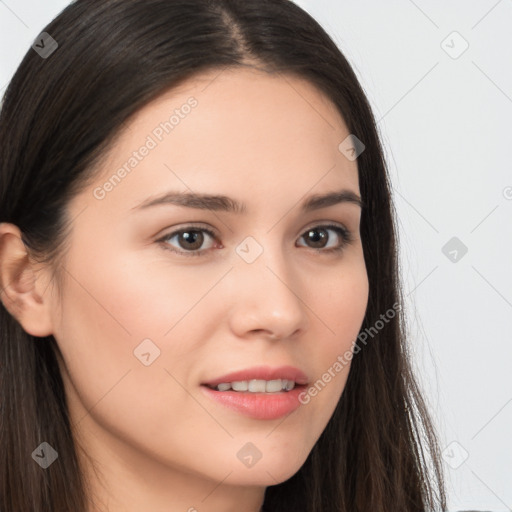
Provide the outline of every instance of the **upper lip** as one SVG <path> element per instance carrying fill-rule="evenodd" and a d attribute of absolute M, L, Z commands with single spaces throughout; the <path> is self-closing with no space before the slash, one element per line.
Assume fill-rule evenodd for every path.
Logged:
<path fill-rule="evenodd" d="M 220 376 L 206 382 L 201 383 L 210 386 L 215 386 L 221 383 L 228 383 L 236 381 L 246 381 L 254 379 L 269 380 L 285 379 L 295 381 L 296 384 L 303 385 L 308 383 L 308 378 L 304 372 L 293 366 L 286 365 L 277 367 L 263 366 L 252 367 Z"/>

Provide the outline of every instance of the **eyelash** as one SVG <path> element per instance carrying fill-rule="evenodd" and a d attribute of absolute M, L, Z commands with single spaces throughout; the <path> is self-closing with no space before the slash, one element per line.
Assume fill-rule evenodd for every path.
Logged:
<path fill-rule="evenodd" d="M 161 244 L 164 249 L 187 257 L 192 256 L 203 256 L 203 253 L 208 251 L 209 249 L 198 251 L 197 250 L 191 251 L 177 250 L 173 248 L 166 242 L 177 235 L 190 231 L 197 232 L 205 232 L 214 239 L 217 239 L 216 235 L 212 230 L 202 227 L 192 226 L 192 225 L 172 232 L 155 241 Z M 301 235 L 301 239 L 308 231 L 319 229 L 333 230 L 341 237 L 342 241 L 341 246 L 326 249 L 309 248 L 319 253 L 338 253 L 344 250 L 346 246 L 353 242 L 355 239 L 350 231 L 343 227 L 332 224 L 320 224 L 309 228 Z"/>

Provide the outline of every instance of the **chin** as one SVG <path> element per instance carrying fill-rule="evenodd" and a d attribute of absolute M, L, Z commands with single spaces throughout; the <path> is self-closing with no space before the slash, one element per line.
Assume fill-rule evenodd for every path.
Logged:
<path fill-rule="evenodd" d="M 251 467 L 238 467 L 233 472 L 229 479 L 232 484 L 237 485 L 243 485 L 268 486 L 279 484 L 289 479 L 298 472 L 303 465 L 307 457 L 307 453 L 305 458 L 300 460 L 290 456 L 290 453 L 283 453 L 281 457 L 276 457 L 261 459 Z"/>

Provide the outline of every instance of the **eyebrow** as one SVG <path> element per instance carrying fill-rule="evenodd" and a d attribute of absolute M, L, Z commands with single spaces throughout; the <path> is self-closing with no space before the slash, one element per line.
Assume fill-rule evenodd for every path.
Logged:
<path fill-rule="evenodd" d="M 159 205 L 173 205 L 196 209 L 218 211 L 239 214 L 247 214 L 247 206 L 229 197 L 222 195 L 215 195 L 196 193 L 180 192 L 170 191 L 160 196 L 147 199 L 141 203 L 131 208 L 131 210 L 139 210 L 148 208 Z M 341 203 L 357 204 L 360 208 L 365 208 L 365 203 L 355 192 L 345 189 L 324 194 L 313 195 L 307 198 L 302 204 L 301 209 L 304 214 L 309 212 Z"/>

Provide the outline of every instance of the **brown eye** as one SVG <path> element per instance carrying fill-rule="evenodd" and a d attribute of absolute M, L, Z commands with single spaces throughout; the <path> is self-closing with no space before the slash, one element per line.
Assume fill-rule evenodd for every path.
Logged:
<path fill-rule="evenodd" d="M 327 242 L 329 238 L 329 234 L 328 236 L 327 231 L 328 230 L 317 228 L 310 230 L 304 235 L 307 240 L 312 243 L 312 247 L 316 248 L 320 248 L 324 247 Z"/>
<path fill-rule="evenodd" d="M 322 252 L 328 252 L 341 250 L 349 243 L 354 240 L 348 230 L 340 226 L 334 225 L 323 225 L 321 226 L 317 226 L 309 229 L 300 237 L 307 241 L 310 248 L 319 250 Z M 334 240 L 339 239 L 339 243 L 332 246 L 327 245 L 333 237 L 328 233 L 333 231 L 337 234 Z"/>
<path fill-rule="evenodd" d="M 177 236 L 177 240 L 181 247 L 186 249 L 191 250 L 199 249 L 202 245 L 204 240 L 204 235 L 200 231 L 196 230 L 190 230 L 179 233 Z"/>
<path fill-rule="evenodd" d="M 162 243 L 164 248 L 188 256 L 198 256 L 211 247 L 212 246 L 204 248 L 203 245 L 208 237 L 215 241 L 215 234 L 210 230 L 204 228 L 188 227 L 169 233 L 157 241 Z M 174 239 L 176 240 L 174 244 L 169 243 Z M 205 232 L 207 235 L 205 238 Z"/>

